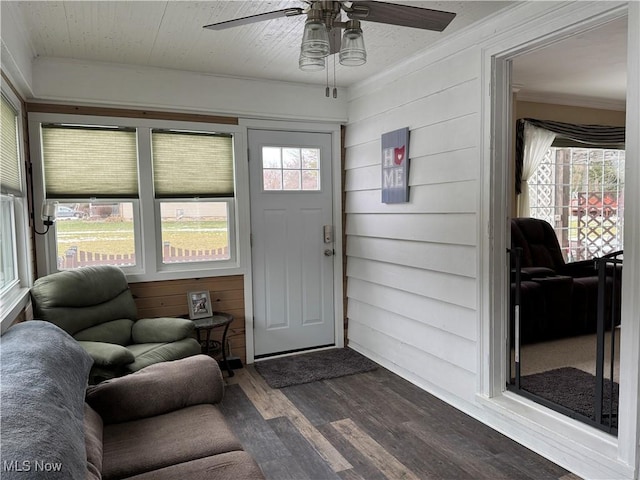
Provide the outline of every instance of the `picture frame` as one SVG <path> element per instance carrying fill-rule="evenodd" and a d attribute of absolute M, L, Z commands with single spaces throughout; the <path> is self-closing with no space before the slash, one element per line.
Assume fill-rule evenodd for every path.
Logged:
<path fill-rule="evenodd" d="M 194 291 L 187 293 L 189 310 L 189 318 L 193 320 L 212 316 L 212 306 L 209 291 Z"/>

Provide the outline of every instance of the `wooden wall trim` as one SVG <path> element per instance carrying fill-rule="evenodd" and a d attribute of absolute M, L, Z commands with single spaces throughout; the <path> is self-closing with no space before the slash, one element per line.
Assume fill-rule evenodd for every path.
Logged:
<path fill-rule="evenodd" d="M 0 70 L 0 75 L 2 79 L 11 90 L 12 90 L 16 97 L 18 97 L 24 104 L 24 101 L 23 97 L 14 86 L 10 79 L 7 76 L 4 72 L 4 71 Z"/>
<path fill-rule="evenodd" d="M 214 311 L 221 311 L 233 315 L 234 319 L 230 326 L 227 337 L 231 354 L 240 358 L 242 362 L 246 364 L 246 342 L 245 319 L 244 286 L 244 278 L 241 274 L 223 277 L 210 277 L 176 280 L 157 281 L 130 283 L 129 286 L 136 302 L 138 318 L 150 318 L 188 316 L 187 293 L 194 291 L 209 291 Z M 214 329 L 211 339 L 221 341 L 222 329 Z"/>
<path fill-rule="evenodd" d="M 138 118 L 144 118 L 156 120 L 167 120 L 219 124 L 238 125 L 238 117 L 232 117 L 189 113 L 129 109 L 105 107 L 85 106 L 39 103 L 28 102 L 26 105 L 28 112 L 86 115 L 113 117 Z"/>

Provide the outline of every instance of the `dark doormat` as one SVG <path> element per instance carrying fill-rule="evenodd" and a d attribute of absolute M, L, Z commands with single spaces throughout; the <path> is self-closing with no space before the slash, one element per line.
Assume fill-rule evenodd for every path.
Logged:
<path fill-rule="evenodd" d="M 271 388 L 280 388 L 349 375 L 371 371 L 379 368 L 377 364 L 350 348 L 336 348 L 263 361 L 255 363 L 255 369 L 264 379 Z"/>
<path fill-rule="evenodd" d="M 564 367 L 544 372 L 521 377 L 521 388 L 540 397 L 570 409 L 575 412 L 595 420 L 595 398 L 596 376 L 573 367 Z M 613 382 L 613 390 L 610 382 L 605 379 L 603 390 L 603 414 L 607 416 L 610 411 L 610 400 L 613 400 L 613 406 L 614 418 L 617 418 L 619 387 L 618 383 Z"/>

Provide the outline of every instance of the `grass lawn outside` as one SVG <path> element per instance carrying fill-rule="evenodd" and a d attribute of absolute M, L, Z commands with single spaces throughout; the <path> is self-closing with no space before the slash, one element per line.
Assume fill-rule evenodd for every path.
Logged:
<path fill-rule="evenodd" d="M 56 222 L 57 251 L 59 256 L 63 256 L 67 250 L 74 248 L 79 251 L 110 255 L 116 255 L 133 254 L 135 250 L 134 235 L 134 226 L 132 221 L 101 221 L 77 219 L 69 219 Z M 229 247 L 227 225 L 225 221 L 215 220 L 204 221 L 200 220 L 164 220 L 163 225 L 163 242 L 169 242 L 170 246 L 190 251 L 209 250 L 215 250 Z"/>

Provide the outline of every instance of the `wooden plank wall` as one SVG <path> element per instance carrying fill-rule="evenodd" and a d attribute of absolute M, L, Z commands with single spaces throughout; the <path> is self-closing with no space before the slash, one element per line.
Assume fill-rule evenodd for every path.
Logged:
<path fill-rule="evenodd" d="M 209 290 L 214 311 L 222 311 L 233 315 L 234 319 L 230 327 L 228 335 L 231 350 L 231 354 L 240 358 L 245 365 L 246 361 L 244 290 L 244 279 L 242 275 L 234 276 L 199 278 L 183 280 L 177 280 L 131 283 L 130 287 L 137 305 L 139 318 L 167 317 L 188 315 L 187 292 Z M 213 330 L 212 339 L 220 341 L 222 333 L 222 329 Z"/>
<path fill-rule="evenodd" d="M 477 311 L 477 218 L 479 199 L 481 104 L 480 90 L 481 56 L 479 48 L 471 48 L 431 63 L 425 59 L 423 67 L 403 76 L 366 85 L 349 104 L 350 120 L 346 130 L 346 212 L 349 344 L 408 378 L 412 377 L 443 395 L 473 402 L 476 388 L 478 316 Z M 410 127 L 410 203 L 388 205 L 381 202 L 381 134 L 405 127 Z"/>

